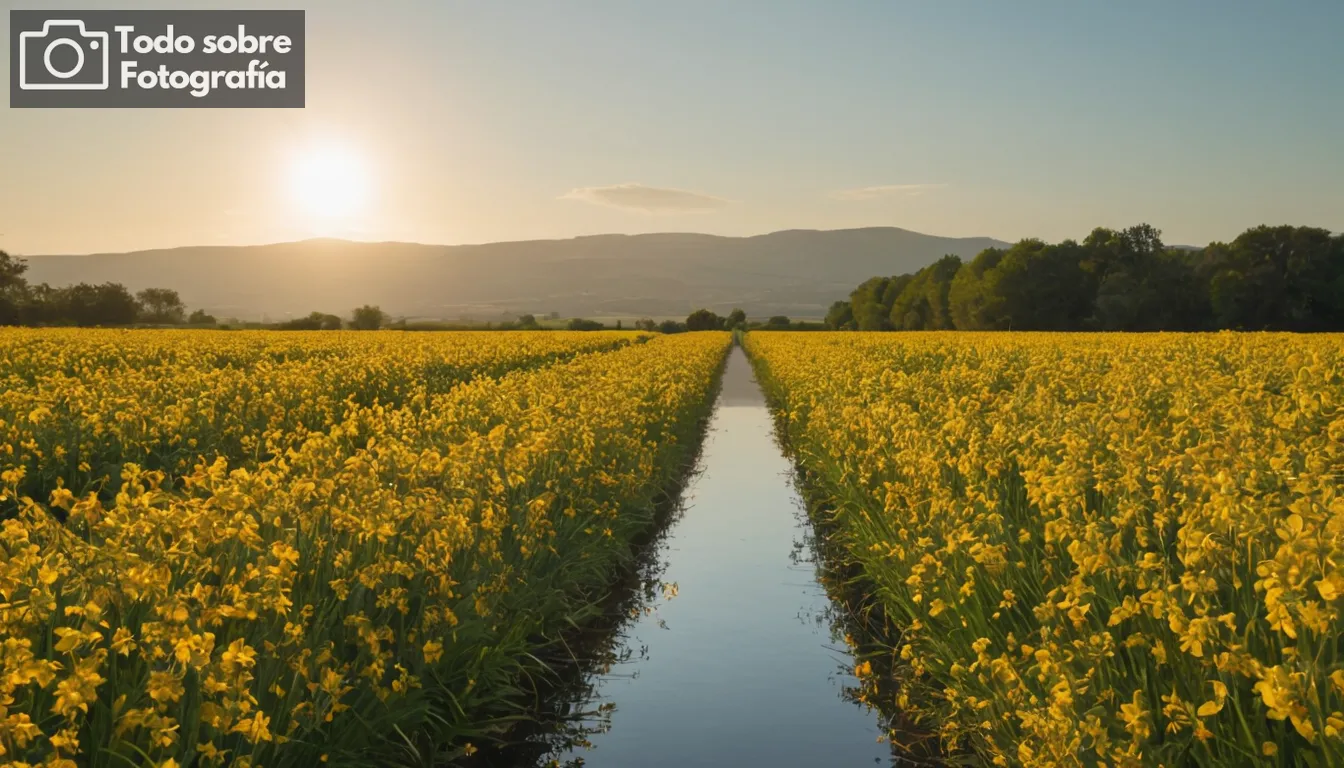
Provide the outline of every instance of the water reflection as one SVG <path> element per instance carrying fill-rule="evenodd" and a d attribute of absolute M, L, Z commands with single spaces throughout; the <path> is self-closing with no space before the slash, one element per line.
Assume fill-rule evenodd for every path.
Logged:
<path fill-rule="evenodd" d="M 677 519 L 649 551 L 632 587 L 613 608 L 609 625 L 585 633 L 575 673 L 550 699 L 549 726 L 537 729 L 526 752 L 491 756 L 491 765 L 640 766 L 862 766 L 908 764 L 885 742 L 882 718 L 862 702 L 871 695 L 852 674 L 855 661 L 844 639 L 848 633 L 863 650 L 862 628 L 832 604 L 831 596 L 842 597 L 843 582 L 827 569 L 824 546 L 818 547 L 792 479 L 792 468 L 776 444 L 771 418 L 743 352 L 733 349 L 695 478 L 687 485 Z"/>
<path fill-rule="evenodd" d="M 482 743 L 477 753 L 465 763 L 473 768 L 529 768 L 543 766 L 564 766 L 576 768 L 584 764 L 582 758 L 557 758 L 565 753 L 589 748 L 592 736 L 608 731 L 614 704 L 598 695 L 597 682 L 602 678 L 637 674 L 637 663 L 648 656 L 648 649 L 630 641 L 628 629 L 641 618 L 650 617 L 658 623 L 658 602 L 674 595 L 676 587 L 660 579 L 666 567 L 665 537 L 684 510 L 681 498 L 667 503 L 649 540 L 639 543 L 635 564 L 622 583 L 616 584 L 598 619 L 570 632 L 541 658 L 555 673 L 536 682 L 535 696 L 526 704 L 527 714 L 508 724 L 503 745 Z"/>
<path fill-rule="evenodd" d="M 828 598 L 815 620 L 830 627 L 832 641 L 845 646 L 851 659 L 869 668 L 864 678 L 844 687 L 843 697 L 873 713 L 890 742 L 893 765 L 909 766 L 940 766 L 946 764 L 936 735 L 905 719 L 893 706 L 899 692 L 892 670 L 900 662 L 897 648 L 891 647 L 889 638 L 899 637 L 899 631 L 889 625 L 880 605 L 870 594 L 856 567 L 846 562 L 839 545 L 826 537 L 832 532 L 818 529 L 801 503 L 798 514 L 801 537 L 795 554 L 796 562 L 811 564 L 818 587 Z"/>

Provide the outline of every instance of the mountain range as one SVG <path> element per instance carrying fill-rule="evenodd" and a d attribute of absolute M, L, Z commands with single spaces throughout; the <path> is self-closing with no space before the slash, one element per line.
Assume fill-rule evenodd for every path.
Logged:
<path fill-rule="evenodd" d="M 499 319 L 524 313 L 598 317 L 627 316 L 675 317 L 701 307 L 724 313 L 739 306 L 752 316 L 818 317 L 867 277 L 913 272 L 948 253 L 970 258 L 985 248 L 1009 245 L 987 237 L 951 238 L 926 235 L 890 226 L 840 230 L 789 230 L 745 238 L 683 233 L 583 236 L 578 238 L 448 246 L 398 242 L 362 242 L 323 239 L 255 246 L 202 246 L 106 254 L 29 256 L 28 282 L 52 284 L 119 282 L 134 291 L 150 286 L 176 289 L 190 309 L 202 308 L 220 317 L 275 320 L 320 311 L 344 315 L 363 303 L 378 305 L 392 316 L 446 320 Z"/>

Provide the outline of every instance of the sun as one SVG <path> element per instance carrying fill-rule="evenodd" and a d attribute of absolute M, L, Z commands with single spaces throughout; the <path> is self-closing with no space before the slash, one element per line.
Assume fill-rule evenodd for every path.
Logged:
<path fill-rule="evenodd" d="M 367 167 L 362 157 L 349 147 L 337 144 L 323 144 L 306 147 L 294 155 L 290 176 L 291 192 L 298 207 L 311 218 L 328 223 L 341 222 L 362 213 L 368 201 L 370 180 Z"/>

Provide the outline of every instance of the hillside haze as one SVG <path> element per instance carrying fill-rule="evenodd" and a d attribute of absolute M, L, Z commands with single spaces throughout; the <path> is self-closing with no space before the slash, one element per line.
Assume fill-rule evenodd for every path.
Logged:
<path fill-rule="evenodd" d="M 152 286 L 176 289 L 190 308 L 203 308 L 222 317 L 281 319 L 317 310 L 345 315 L 358 304 L 376 304 L 394 316 L 443 319 L 493 319 L 520 314 L 557 312 L 564 316 L 679 316 L 702 306 L 723 313 L 740 306 L 751 315 L 787 314 L 793 317 L 818 317 L 867 277 L 913 272 L 948 253 L 968 258 L 985 248 L 1008 244 L 988 238 L 944 238 L 888 227 L 826 231 L 791 230 L 750 237 L 727 237 L 697 234 L 600 235 L 566 239 L 449 246 L 391 242 L 372 243 L 325 239 L 257 246 L 201 246 L 125 253 L 28 257 L 30 283 L 121 282 L 133 291 Z"/>

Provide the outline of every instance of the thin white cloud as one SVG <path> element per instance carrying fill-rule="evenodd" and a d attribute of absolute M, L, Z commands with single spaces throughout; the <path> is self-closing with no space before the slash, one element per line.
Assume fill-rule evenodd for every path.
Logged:
<path fill-rule="evenodd" d="M 902 184 L 873 186 L 833 191 L 829 194 L 833 199 L 849 201 L 861 201 L 893 197 L 914 197 L 922 195 L 927 191 L 943 188 L 948 185 L 940 183 L 936 184 Z"/>
<path fill-rule="evenodd" d="M 637 183 L 625 183 L 607 186 L 574 188 L 560 198 L 569 199 L 624 209 L 656 214 L 670 214 L 712 211 L 727 205 L 730 201 L 703 193 L 678 189 L 653 187 Z"/>

